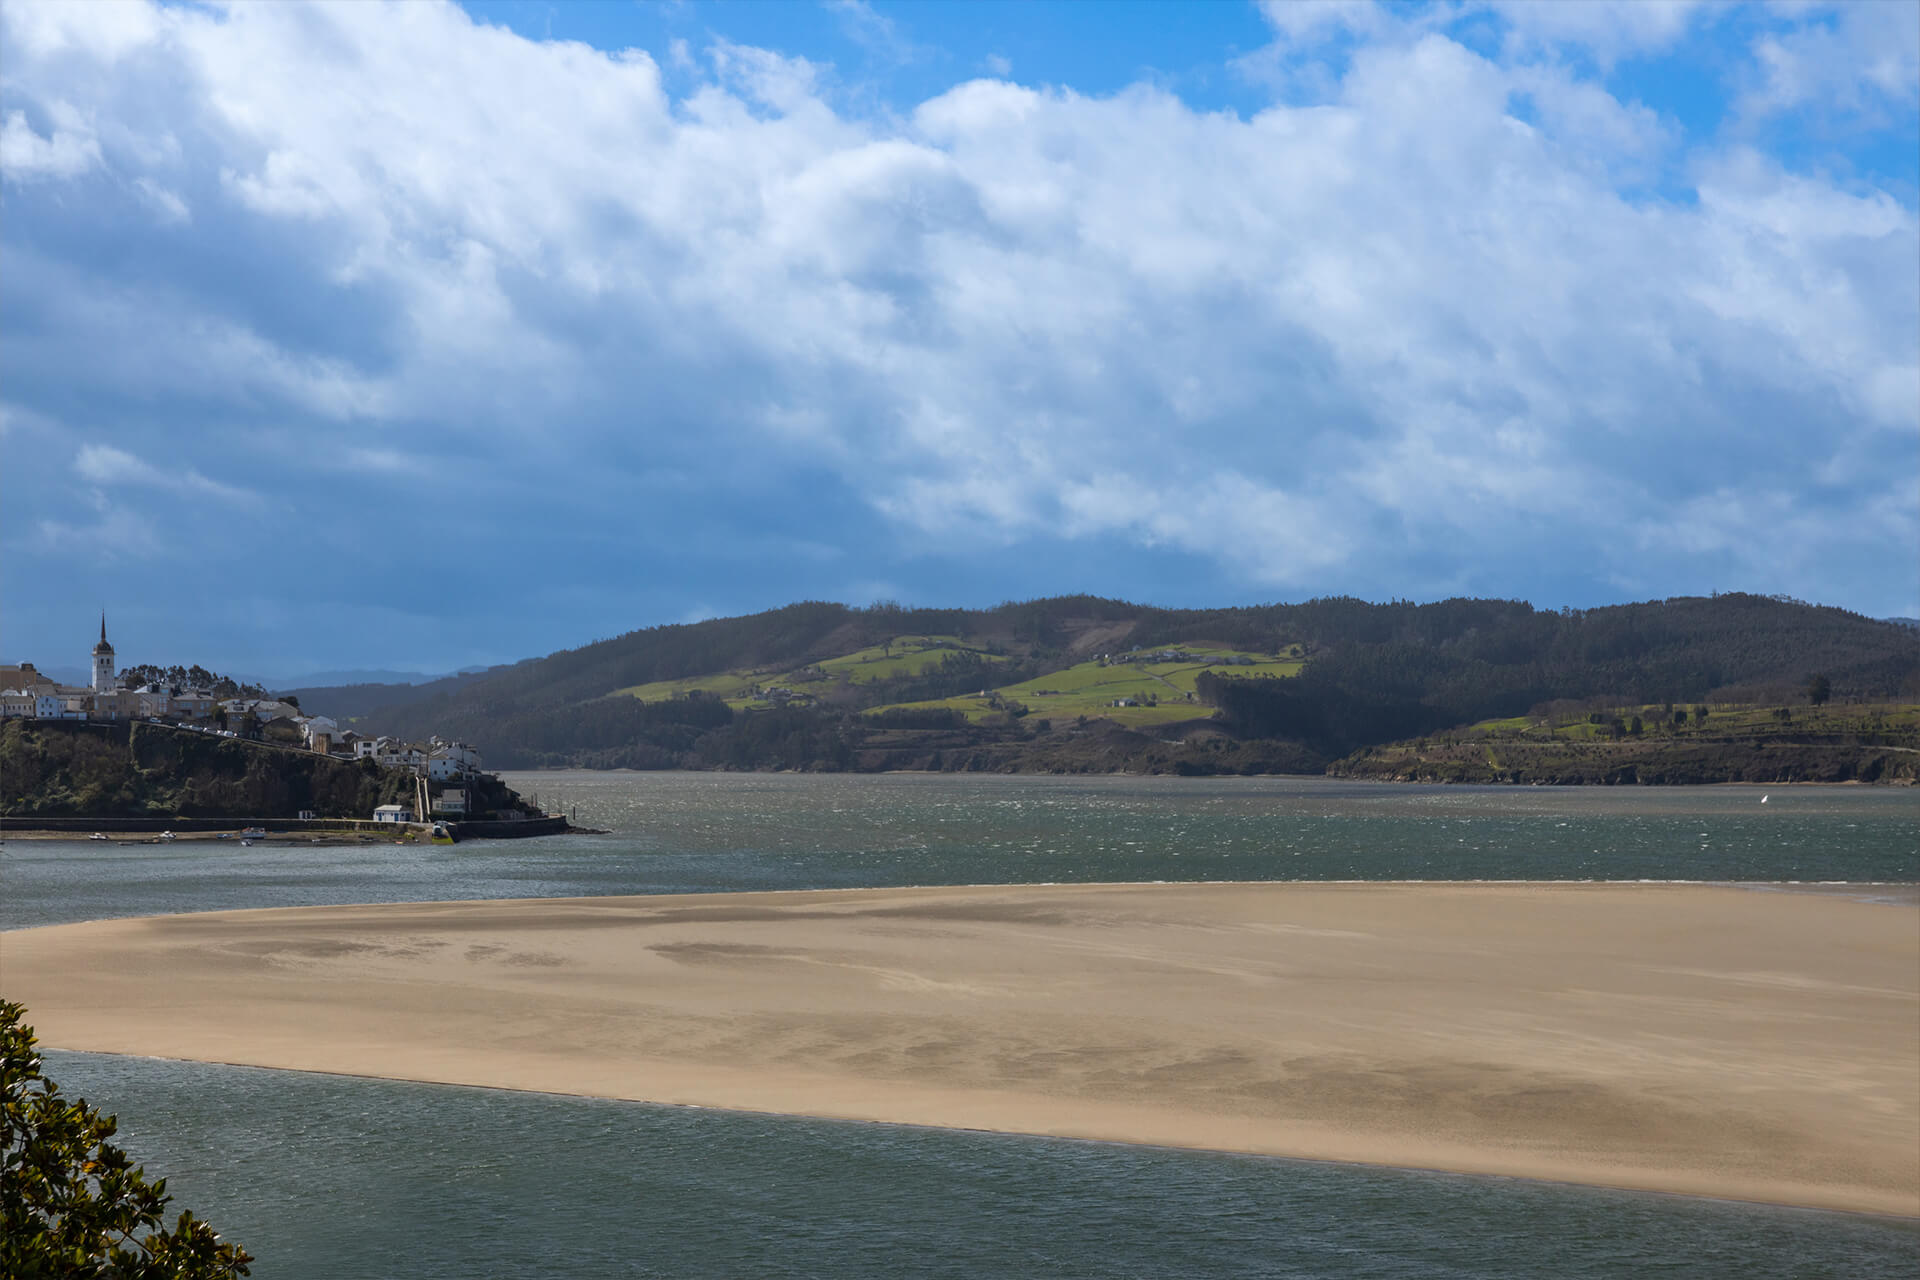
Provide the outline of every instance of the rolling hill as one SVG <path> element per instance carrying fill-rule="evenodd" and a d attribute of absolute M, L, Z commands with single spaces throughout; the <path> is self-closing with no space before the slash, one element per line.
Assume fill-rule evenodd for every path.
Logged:
<path fill-rule="evenodd" d="M 868 608 L 809 601 L 751 616 L 650 628 L 474 675 L 408 689 L 383 705 L 368 687 L 302 690 L 302 706 L 349 719 L 358 730 L 419 738 L 435 733 L 475 743 L 495 768 L 958 769 L 1079 771 L 1318 772 L 1357 753 L 1564 703 L 1641 707 L 1712 701 L 1727 707 L 1804 704 L 1809 676 L 1827 676 L 1834 704 L 1920 702 L 1920 637 L 1899 625 L 1785 599 L 1733 594 L 1554 612 L 1503 600 L 1370 603 L 1346 598 L 1213 610 L 1170 610 L 1089 596 L 1014 602 L 988 610 Z"/>

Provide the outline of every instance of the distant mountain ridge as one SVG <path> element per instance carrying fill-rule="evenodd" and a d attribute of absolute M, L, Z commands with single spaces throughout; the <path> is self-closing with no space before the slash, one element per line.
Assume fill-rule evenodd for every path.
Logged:
<path fill-rule="evenodd" d="M 293 675 L 253 681 L 272 687 L 335 687 L 353 685 L 382 684 L 402 686 L 416 686 L 462 674 L 469 674 L 486 668 L 470 668 L 457 672 L 443 672 L 435 673 L 378 669 L 356 669 L 304 672 Z"/>
<path fill-rule="evenodd" d="M 1500 599 L 1375 604 L 1347 598 L 1207 610 L 1174 610 L 1086 596 L 1009 603 L 990 610 L 867 608 L 808 601 L 748 616 L 650 628 L 501 668 L 423 685 L 301 690 L 303 707 L 354 720 L 361 729 L 417 738 L 434 733 L 475 743 L 494 767 L 1173 769 L 1205 772 L 1318 771 L 1349 752 L 1572 698 L 1627 702 L 1794 700 L 1813 673 L 1827 676 L 1834 699 L 1920 697 L 1920 640 L 1905 626 L 1797 601 L 1734 594 L 1555 612 Z M 1160 690 L 1156 705 L 1050 714 L 1136 651 L 1177 650 L 1188 664 L 1126 672 L 1136 688 Z"/>

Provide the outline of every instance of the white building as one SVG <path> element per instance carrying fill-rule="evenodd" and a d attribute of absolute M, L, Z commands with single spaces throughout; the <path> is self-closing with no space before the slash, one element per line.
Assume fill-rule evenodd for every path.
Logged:
<path fill-rule="evenodd" d="M 427 757 L 424 751 L 417 746 L 385 740 L 383 747 L 376 757 L 379 764 L 386 767 L 418 769 L 424 765 Z"/>
<path fill-rule="evenodd" d="M 428 777 L 433 780 L 445 780 L 480 771 L 480 758 L 477 752 L 466 744 L 456 743 L 438 743 L 431 748 L 427 758 Z"/>
<path fill-rule="evenodd" d="M 31 691 L 15 689 L 0 691 L 0 718 L 34 718 L 36 713 L 35 708 L 36 695 Z"/>
<path fill-rule="evenodd" d="M 373 820 L 377 822 L 396 823 L 405 823 L 413 821 L 413 814 L 410 808 L 397 804 L 388 804 L 377 807 L 373 813 Z"/>

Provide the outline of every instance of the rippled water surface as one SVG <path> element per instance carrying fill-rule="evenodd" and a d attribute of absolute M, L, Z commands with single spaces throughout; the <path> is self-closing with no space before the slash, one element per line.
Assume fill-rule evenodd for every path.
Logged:
<path fill-rule="evenodd" d="M 886 1278 L 906 1276 L 1626 1277 L 1898 1277 L 1920 1268 L 1920 1227 L 1885 1220 L 1511 1180 L 723 1112 L 58 1052 L 48 1068 L 74 1090 L 119 1110 L 134 1154 L 169 1173 L 171 1190 L 261 1257 L 258 1277 L 737 1276 Z"/>
<path fill-rule="evenodd" d="M 256 1252 L 258 1277 L 661 1276 L 1920 1276 L 1920 1232 L 1913 1223 L 1506 1180 L 743 1114 L 81 1054 L 49 1053 L 49 1074 L 120 1117 L 124 1144 L 167 1176 L 176 1195 Z M 11 928 L 107 916 L 322 903 L 990 882 L 1265 879 L 1676 879 L 1857 882 L 1845 891 L 1909 904 L 1920 872 L 1920 793 L 1859 788 L 1537 789 L 1414 788 L 1298 780 L 589 774 L 521 774 L 513 784 L 613 834 L 432 848 L 9 841 L 0 857 L 0 925 Z"/>
<path fill-rule="evenodd" d="M 158 845 L 13 840 L 5 848 L 0 926 L 227 908 L 359 902 L 942 884 L 1101 881 L 1351 879 L 1664 879 L 1875 882 L 1920 880 L 1920 790 L 1867 788 L 1455 788 L 1287 779 L 1068 778 L 948 775 L 578 774 L 507 775 L 515 787 L 612 834 L 415 848 L 386 845 L 341 848 L 200 841 Z"/>

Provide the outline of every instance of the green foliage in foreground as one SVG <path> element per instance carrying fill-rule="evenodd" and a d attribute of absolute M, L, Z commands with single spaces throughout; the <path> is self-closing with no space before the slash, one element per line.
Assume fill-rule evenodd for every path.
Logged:
<path fill-rule="evenodd" d="M 116 1133 L 117 1120 L 61 1095 L 58 1085 L 44 1077 L 33 1031 L 22 1022 L 23 1006 L 0 1000 L 0 1091 L 4 1097 L 4 1129 L 0 1133 L 0 1276 L 28 1280 L 44 1277 L 93 1277 L 135 1280 L 195 1280 L 248 1275 L 251 1258 L 240 1246 L 222 1242 L 210 1226 L 183 1211 L 170 1230 L 162 1225 L 169 1198 L 164 1178 L 150 1181 L 125 1153 L 107 1141 Z"/>

